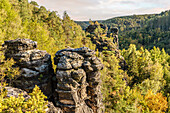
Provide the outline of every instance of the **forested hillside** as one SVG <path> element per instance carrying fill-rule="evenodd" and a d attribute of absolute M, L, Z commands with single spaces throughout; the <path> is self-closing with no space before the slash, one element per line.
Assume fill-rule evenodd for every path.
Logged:
<path fill-rule="evenodd" d="M 170 112 L 168 107 L 169 105 L 169 87 L 170 81 L 169 83 L 170 71 L 170 56 L 166 53 L 164 49 L 161 49 L 157 47 L 152 47 L 154 48 L 150 50 L 144 49 L 142 46 L 138 51 L 136 45 L 132 44 L 127 48 L 129 49 L 118 50 L 118 44 L 117 40 L 118 36 L 118 32 L 117 28 L 111 28 L 109 36 L 108 38 L 106 32 L 107 29 L 103 29 L 99 23 L 90 21 L 90 26 L 85 30 L 91 32 L 86 34 L 90 36 L 93 43 L 96 44 L 96 51 L 102 51 L 99 55 L 102 60 L 105 67 L 102 73 L 103 86 L 104 102 L 106 108 L 106 112 L 111 113 L 121 113 L 130 112 L 134 113 L 138 112 L 139 113 L 144 112 L 148 113 L 153 112 Z M 122 64 L 125 59 L 125 63 L 126 62 L 122 68 Z M 165 101 L 167 98 L 167 102 Z"/>
<path fill-rule="evenodd" d="M 80 47 L 84 45 L 88 47 L 92 46 L 89 41 L 88 38 L 84 38 L 86 37 L 84 31 L 82 31 L 81 27 L 74 22 L 74 21 L 70 19 L 70 18 L 65 11 L 64 14 L 63 19 L 59 18 L 56 13 L 55 11 L 49 12 L 46 8 L 42 6 L 37 6 L 39 5 L 35 2 L 28 3 L 28 1 L 26 0 L 1 0 L 1 4 L 0 9 L 1 7 L 0 14 L 1 14 L 0 25 L 1 31 L 0 29 L 1 36 L 0 34 L 1 43 L 5 40 L 7 40 L 19 38 L 26 38 L 31 39 L 38 42 L 41 46 L 37 47 L 40 49 L 47 50 L 47 52 L 55 54 L 54 53 L 54 51 L 64 48 L 66 47 L 64 46 L 76 47 Z M 79 45 L 76 44 L 79 43 Z"/>
<path fill-rule="evenodd" d="M 137 49 L 140 49 L 140 47 L 145 47 L 143 48 L 151 49 L 155 46 L 157 47 L 164 48 L 166 52 L 168 52 L 170 55 L 169 45 L 170 47 L 170 11 L 166 11 L 159 14 L 138 15 L 127 16 L 117 17 L 110 19 L 102 21 L 98 21 L 98 22 L 103 24 L 108 27 L 108 29 L 115 27 L 119 28 L 120 49 L 127 48 L 128 48 L 130 44 L 134 44 L 137 45 Z M 88 24 L 89 25 L 88 21 L 84 22 L 77 22 L 78 24 L 82 26 L 83 29 L 87 28 Z"/>
<path fill-rule="evenodd" d="M 88 23 L 76 22 L 81 25 L 76 24 L 73 20 L 72 21 L 65 11 L 63 18 L 60 18 L 55 11 L 50 11 L 34 2 L 33 1 L 29 3 L 27 0 L 0 0 L 0 46 L 7 40 L 11 40 L 19 38 L 22 39 L 26 38 L 38 42 L 38 49 L 47 51 L 51 56 L 52 61 L 54 65 L 53 59 L 57 51 L 66 48 L 76 48 L 84 46 L 96 51 L 96 57 L 89 57 L 93 52 L 82 53 L 84 51 L 79 50 L 81 54 L 75 54 L 73 59 L 79 58 L 80 62 L 74 63 L 77 65 L 84 62 L 84 66 L 81 64 L 80 69 L 86 67 L 90 74 L 90 77 L 82 79 L 77 74 L 78 72 L 76 68 L 74 78 L 80 82 L 84 82 L 88 81 L 89 83 L 84 85 L 90 85 L 94 87 L 101 87 L 103 95 L 103 103 L 105 107 L 105 112 L 110 113 L 170 113 L 170 55 L 168 54 L 170 51 L 170 11 L 162 12 L 161 14 L 145 15 L 137 15 L 114 18 L 104 21 L 94 22 L 90 21 L 90 24 L 96 27 L 92 33 L 86 33 L 82 29 L 80 25 L 87 27 Z M 0 112 L 6 113 L 7 112 L 15 113 L 30 112 L 39 112 L 46 113 L 45 109 L 47 108 L 46 96 L 45 97 L 36 85 L 35 89 L 30 94 L 31 98 L 25 101 L 22 93 L 18 98 L 10 97 L 7 96 L 7 92 L 4 87 L 7 86 L 12 86 L 12 81 L 16 79 L 19 74 L 19 69 L 12 65 L 16 62 L 12 59 L 4 59 L 4 51 L 0 50 Z M 98 66 L 101 67 L 99 60 L 105 65 L 101 72 L 101 78 L 98 77 L 99 73 L 95 73 L 97 77 L 96 78 L 91 75 L 93 68 L 99 71 Z M 119 39 L 117 30 L 108 36 L 107 34 L 113 27 L 117 27 L 119 30 Z M 100 22 L 109 28 L 104 29 L 100 26 Z M 90 92 L 86 92 L 87 94 L 92 95 L 93 90 L 88 87 Z M 68 49 L 68 56 L 73 57 L 72 53 Z M 97 101 L 95 98 L 98 95 L 94 95 L 94 103 Z M 73 83 L 68 83 L 63 87 L 66 87 Z M 40 76 L 39 80 L 42 81 L 43 76 Z M 88 99 L 88 105 L 91 106 L 91 103 Z M 66 63 L 71 62 L 70 57 L 69 59 Z M 83 58 L 79 57 L 83 53 Z M 53 64 L 53 69 L 57 69 L 56 68 Z M 80 88 L 76 83 L 76 87 Z M 66 58 L 66 55 L 61 58 Z M 97 56 L 99 59 L 95 60 Z M 89 81 L 96 81 L 91 83 Z M 92 66 L 90 63 L 93 61 Z M 93 109 L 97 108 L 96 105 Z M 81 76 L 85 74 L 85 71 Z M 73 52 L 78 50 L 75 49 Z M 64 55 L 63 53 L 59 55 Z M 55 103 L 54 100 L 51 101 Z M 101 82 L 101 86 L 99 84 Z"/>

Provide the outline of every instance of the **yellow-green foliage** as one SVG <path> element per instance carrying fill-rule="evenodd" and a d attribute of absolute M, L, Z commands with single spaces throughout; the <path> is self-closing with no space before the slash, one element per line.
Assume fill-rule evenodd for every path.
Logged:
<path fill-rule="evenodd" d="M 123 92 L 118 94 L 119 99 L 117 100 L 117 104 L 116 104 L 114 113 L 142 113 L 144 110 L 141 108 L 146 108 L 145 112 L 148 113 L 149 111 L 145 106 L 145 102 L 142 95 L 141 95 L 140 91 L 139 91 L 135 89 L 129 89 L 131 88 L 127 86 L 123 91 L 121 91 Z"/>
<path fill-rule="evenodd" d="M 6 40 L 10 40 L 18 38 L 25 38 L 33 40 L 38 42 L 38 49 L 43 50 L 45 50 L 54 57 L 55 52 L 59 50 L 63 49 L 67 47 L 77 48 L 85 46 L 90 48 L 91 49 L 95 49 L 95 47 L 90 40 L 90 39 L 85 36 L 85 33 L 80 26 L 76 24 L 73 20 L 72 21 L 65 11 L 64 15 L 62 20 L 58 15 L 57 15 L 55 11 L 49 12 L 51 11 L 47 11 L 45 7 L 41 6 L 38 8 L 35 2 L 33 3 L 29 3 L 28 0 L 1 0 L 0 3 L 0 34 L 0 43 L 2 43 Z"/>
<path fill-rule="evenodd" d="M 161 112 L 165 111 L 166 106 L 159 105 L 150 100 L 145 99 L 144 96 L 149 92 L 146 92 L 150 89 L 156 94 L 150 97 L 154 99 L 158 99 L 158 102 L 166 104 L 166 102 L 160 100 L 167 100 L 161 96 L 160 96 L 159 92 L 163 91 L 166 96 L 170 93 L 170 56 L 166 54 L 164 50 L 160 51 L 159 48 L 155 48 L 150 51 L 142 49 L 136 50 L 136 46 L 131 45 L 128 50 L 123 50 L 122 53 L 128 65 L 128 69 L 124 71 L 120 69 L 119 62 L 115 56 L 113 51 L 103 51 L 103 56 L 100 57 L 102 60 L 105 67 L 102 72 L 103 89 L 104 103 L 106 107 L 106 112 L 117 113 L 137 113 L 144 112 L 148 113 L 153 111 L 157 105 Z M 26 38 L 31 39 L 38 42 L 38 49 L 45 50 L 54 57 L 55 52 L 59 50 L 63 49 L 67 46 L 74 48 L 85 46 L 91 49 L 95 48 L 94 44 L 91 42 L 90 38 L 85 36 L 85 32 L 70 18 L 65 11 L 63 20 L 58 16 L 55 11 L 51 12 L 46 10 L 46 8 L 42 6 L 38 7 L 35 2 L 31 4 L 26 0 L 0 0 L 0 46 L 5 40 L 9 40 L 19 38 Z M 0 109 L 4 112 L 43 112 L 45 104 L 44 97 L 37 87 L 36 87 L 32 94 L 29 100 L 25 101 L 21 93 L 18 98 L 10 97 L 5 97 L 6 93 L 1 90 L 0 101 Z M 9 77 L 11 81 L 14 75 L 18 75 L 18 71 L 11 68 L 14 63 L 13 59 L 5 61 L 2 55 L 0 53 L 0 79 L 2 83 L 5 77 Z M 103 35 L 106 32 L 99 26 L 95 31 L 96 37 L 109 42 L 108 47 L 112 47 L 116 48 L 116 46 L 112 45 L 112 38 L 107 38 Z M 93 25 L 95 24 L 92 21 L 89 22 Z M 152 103 L 154 107 L 147 104 Z M 97 56 L 102 55 L 97 52 Z M 105 46 L 104 49 L 108 49 Z M 5 108 L 1 107 L 5 105 Z M 125 39 L 123 36 L 123 40 Z M 130 38 L 127 40 L 131 40 Z"/>
<path fill-rule="evenodd" d="M 160 51 L 159 49 L 154 49 L 150 51 L 146 49 L 141 48 L 140 50 L 136 50 L 136 49 L 135 45 L 131 45 L 129 49 L 127 50 L 123 50 L 123 52 L 122 53 L 128 65 L 128 70 L 124 71 L 120 69 L 118 59 L 114 56 L 114 52 L 107 51 L 103 51 L 102 59 L 103 63 L 105 66 L 102 72 L 103 89 L 104 103 L 106 108 L 106 112 L 109 113 L 143 113 L 141 112 L 148 113 L 157 112 L 157 113 L 166 111 L 168 106 L 166 98 L 161 95 L 164 94 L 168 97 L 170 83 L 168 77 L 169 79 L 169 74 L 170 70 L 168 60 L 170 57 L 163 51 L 165 50 Z M 152 96 L 151 94 L 149 98 L 154 98 L 150 100 L 146 99 L 146 98 L 149 94 L 148 90 L 152 88 Z M 156 110 L 153 108 L 157 105 Z M 149 106 L 151 105 L 148 103 L 150 103 L 154 106 Z"/>
<path fill-rule="evenodd" d="M 43 100 L 47 98 L 41 91 L 38 86 L 34 86 L 36 87 L 34 88 L 32 93 L 28 94 L 30 95 L 30 98 L 28 100 L 24 100 L 26 99 L 24 98 L 22 93 L 18 95 L 18 97 L 17 98 L 12 96 L 8 97 L 7 96 L 7 91 L 2 88 L 1 87 L 0 103 L 0 112 L 5 113 L 24 113 L 22 112 L 27 113 L 45 113 L 45 109 L 47 108 L 47 104 L 48 102 Z"/>
<path fill-rule="evenodd" d="M 167 109 L 168 107 L 167 98 L 162 95 L 162 93 L 160 93 L 154 94 L 151 90 L 149 91 L 148 92 L 145 96 L 145 98 L 144 98 L 150 111 L 153 113 L 164 113 Z"/>
<path fill-rule="evenodd" d="M 156 89 L 158 90 L 157 91 L 163 88 L 165 84 L 164 76 L 164 70 L 163 72 L 164 66 L 165 65 L 161 64 L 162 61 L 166 64 L 168 63 L 168 58 L 164 59 L 166 61 L 163 61 L 163 59 L 160 58 L 161 54 L 163 51 L 152 49 L 154 50 L 148 51 L 146 48 L 145 51 L 142 47 L 140 50 L 136 50 L 136 46 L 131 44 L 128 50 L 123 50 L 123 55 L 128 65 L 128 75 L 133 78 L 132 79 L 129 84 L 132 86 L 135 84 L 139 84 L 145 81 L 146 79 L 153 80 L 160 83 L 159 86 L 151 86 L 154 87 L 160 87 Z M 151 84 L 154 85 L 158 85 L 156 84 Z M 149 88 L 148 86 L 149 90 L 151 87 Z"/>
<path fill-rule="evenodd" d="M 118 68 L 120 68 L 118 59 L 116 57 L 114 54 L 114 52 L 108 51 L 103 51 L 102 56 L 99 57 L 101 58 L 103 65 L 104 63 L 104 69 L 102 70 L 102 74 L 101 78 L 103 82 L 102 87 L 103 98 L 106 109 L 106 112 L 113 112 L 115 109 L 115 105 L 116 107 L 117 102 L 119 99 L 118 95 L 125 87 L 125 81 L 123 81 L 124 76 L 127 74 L 123 72 L 123 71 Z"/>
<path fill-rule="evenodd" d="M 3 82 L 4 82 L 4 78 L 6 77 L 6 81 L 8 78 L 10 81 L 9 80 L 10 84 L 12 81 L 11 80 L 15 78 L 17 77 L 18 74 L 19 76 L 19 68 L 12 68 L 13 64 L 14 66 L 15 61 L 12 59 L 4 60 L 5 57 L 4 56 L 2 51 L 0 51 L 0 81 Z"/>
<path fill-rule="evenodd" d="M 167 109 L 168 107 L 167 98 L 162 95 L 162 93 L 158 93 L 154 94 L 152 90 L 149 90 L 146 95 L 142 95 L 140 91 L 137 89 L 131 89 L 128 87 L 126 87 L 126 88 L 123 92 L 118 94 L 119 99 L 115 107 L 115 113 L 164 113 Z"/>
<path fill-rule="evenodd" d="M 7 96 L 7 92 L 4 87 L 7 85 L 5 81 L 7 81 L 6 80 L 11 83 L 11 80 L 17 77 L 16 75 L 19 75 L 19 69 L 17 68 L 12 68 L 12 65 L 15 63 L 13 59 L 4 60 L 4 56 L 1 50 L 0 52 L 0 87 L 0 112 L 5 113 L 23 113 L 21 112 L 30 113 L 45 113 L 45 109 L 47 108 L 47 101 L 44 101 L 44 99 L 48 98 L 44 95 L 43 94 L 39 88 L 40 87 L 35 86 L 32 93 L 28 94 L 30 95 L 30 97 L 27 101 L 23 96 L 23 94 L 19 94 L 17 98 L 12 96 L 8 97 Z M 9 78 L 10 81 L 8 81 Z"/>

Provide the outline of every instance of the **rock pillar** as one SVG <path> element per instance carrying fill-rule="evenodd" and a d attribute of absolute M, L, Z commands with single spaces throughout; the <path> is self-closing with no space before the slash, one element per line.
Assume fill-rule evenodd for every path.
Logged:
<path fill-rule="evenodd" d="M 100 61 L 95 55 L 95 52 L 85 47 L 81 47 L 83 48 L 71 49 L 65 49 L 58 51 L 55 55 L 54 62 L 56 66 L 57 64 L 56 74 L 57 82 L 55 92 L 54 94 L 55 100 L 56 105 L 61 107 L 63 112 L 66 113 L 103 113 L 102 97 L 100 89 L 101 86 L 100 73 L 99 71 L 103 68 L 103 66 Z"/>

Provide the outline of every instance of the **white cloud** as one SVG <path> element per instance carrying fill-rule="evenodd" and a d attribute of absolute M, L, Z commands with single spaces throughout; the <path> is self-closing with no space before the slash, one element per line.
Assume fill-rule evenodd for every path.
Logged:
<path fill-rule="evenodd" d="M 66 10 L 73 20 L 86 20 L 90 19 L 90 18 L 94 20 L 111 18 L 111 17 L 127 15 L 136 14 L 155 13 L 160 13 L 160 12 L 165 10 L 170 9 L 170 1 L 168 0 L 33 0 L 35 1 L 40 5 L 42 5 L 46 7 L 48 9 L 58 11 L 60 15 Z"/>

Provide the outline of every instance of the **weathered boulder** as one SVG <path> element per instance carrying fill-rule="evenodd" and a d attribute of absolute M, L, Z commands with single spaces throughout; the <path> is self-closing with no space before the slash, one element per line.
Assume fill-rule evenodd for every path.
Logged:
<path fill-rule="evenodd" d="M 28 100 L 30 97 L 27 93 L 27 92 L 17 88 L 7 87 L 5 87 L 5 90 L 7 90 L 7 97 L 11 97 L 12 96 L 17 98 L 19 95 L 20 94 L 22 93 L 24 98 L 26 99 L 24 100 Z M 0 89 L 2 88 L 1 86 Z"/>
<path fill-rule="evenodd" d="M 54 95 L 56 105 L 62 108 L 63 113 L 103 113 L 104 109 L 102 103 L 102 95 L 100 89 L 101 86 L 100 73 L 99 71 L 103 68 L 103 65 L 97 57 L 95 57 L 95 52 L 85 47 L 74 49 L 70 48 L 61 50 L 56 53 L 54 60 L 56 66 L 57 64 L 56 75 L 57 83 L 55 87 L 56 87 Z"/>
<path fill-rule="evenodd" d="M 17 39 L 15 40 L 11 40 L 5 41 L 3 45 L 7 46 L 7 50 L 13 50 L 17 52 L 18 51 L 31 50 L 36 48 L 37 46 L 37 42 L 33 41 L 29 39 Z"/>
<path fill-rule="evenodd" d="M 38 50 L 36 49 L 37 45 L 37 42 L 27 39 L 15 39 L 17 40 L 13 40 L 5 41 L 3 45 L 5 49 L 5 55 L 6 59 L 11 58 L 13 58 L 14 59 L 16 63 L 13 65 L 20 68 L 20 75 L 17 79 L 13 81 L 14 87 L 15 87 L 19 88 L 28 92 L 31 92 L 35 85 L 39 86 L 43 93 L 49 98 L 52 96 L 52 83 L 51 79 L 54 74 L 53 67 L 52 69 L 51 55 L 50 55 L 45 51 Z"/>

